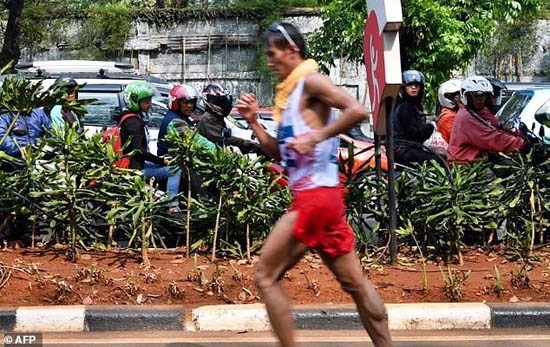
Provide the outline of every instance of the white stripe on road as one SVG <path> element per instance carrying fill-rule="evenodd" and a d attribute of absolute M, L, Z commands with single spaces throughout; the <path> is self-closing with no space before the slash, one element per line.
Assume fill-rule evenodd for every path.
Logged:
<path fill-rule="evenodd" d="M 422 304 L 386 304 L 388 315 L 389 326 L 390 330 L 433 330 L 456 329 L 489 329 L 491 320 L 491 311 L 488 305 L 481 303 L 426 303 Z"/>
<path fill-rule="evenodd" d="M 263 304 L 245 304 L 243 305 L 212 305 L 200 307 L 192 310 L 192 318 L 195 330 L 208 331 L 267 331 L 271 329 L 267 313 Z"/>
<path fill-rule="evenodd" d="M 16 312 L 16 322 L 14 332 L 20 332 L 80 332 L 84 331 L 85 313 L 85 306 L 81 305 L 77 305 L 71 306 L 68 305 L 64 306 L 57 306 L 45 307 L 37 306 L 19 307 Z"/>

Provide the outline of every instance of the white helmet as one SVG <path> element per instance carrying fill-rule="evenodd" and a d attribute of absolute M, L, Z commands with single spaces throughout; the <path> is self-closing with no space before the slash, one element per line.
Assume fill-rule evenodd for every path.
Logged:
<path fill-rule="evenodd" d="M 489 81 L 485 78 L 480 76 L 471 76 L 462 81 L 461 88 L 461 100 L 464 105 L 469 106 L 468 101 L 468 95 L 492 94 L 493 90 L 491 85 Z"/>
<path fill-rule="evenodd" d="M 439 87 L 438 92 L 438 99 L 441 106 L 451 109 L 455 108 L 457 106 L 454 100 L 453 94 L 460 93 L 461 89 L 461 80 L 457 79 L 452 79 L 442 83 Z"/>

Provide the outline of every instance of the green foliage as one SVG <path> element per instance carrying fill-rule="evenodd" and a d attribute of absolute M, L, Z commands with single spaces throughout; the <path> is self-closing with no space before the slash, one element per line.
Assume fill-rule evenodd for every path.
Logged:
<path fill-rule="evenodd" d="M 517 21 L 535 16 L 540 9 L 543 0 L 501 0 L 497 1 L 455 0 L 450 1 L 432 0 L 426 1 L 402 0 L 403 23 L 400 35 L 402 70 L 413 68 L 421 71 L 426 74 L 428 85 L 428 99 L 434 104 L 436 96 L 430 93 L 442 82 L 449 78 L 453 71 L 465 68 L 479 52 L 489 45 L 489 39 L 495 32 L 498 22 L 509 25 Z M 334 64 L 333 59 L 342 57 L 354 62 L 362 62 L 362 43 L 367 12 L 365 2 L 356 0 L 349 1 L 335 0 L 323 9 L 321 15 L 324 23 L 322 28 L 314 32 L 310 40 L 311 54 L 327 69 Z"/>
<path fill-rule="evenodd" d="M 388 221 L 387 210 L 388 206 L 387 187 L 386 181 L 377 178 L 375 168 L 364 165 L 366 167 L 356 167 L 354 164 L 358 156 L 367 156 L 374 148 L 368 148 L 355 152 L 353 146 L 348 146 L 348 155 L 347 160 L 339 159 L 341 177 L 344 177 L 343 184 L 347 192 L 345 199 L 347 220 L 352 225 L 361 248 L 365 248 L 376 243 L 379 237 L 384 235 Z M 364 161 L 369 164 L 370 159 Z"/>
<path fill-rule="evenodd" d="M 489 38 L 495 33 L 498 21 L 509 25 L 526 17 L 530 18 L 538 12 L 542 0 L 524 0 L 520 1 L 512 0 L 487 1 L 467 0 L 439 1 L 432 0 L 419 2 L 412 0 L 403 0 L 403 26 L 400 34 L 402 65 L 403 69 L 414 68 L 426 73 L 429 86 L 428 90 L 435 90 L 439 84 L 450 77 L 452 71 L 465 68 L 477 54 L 490 44 Z M 434 100 L 436 95 L 431 95 Z M 475 7 L 475 11 L 470 10 Z"/>
<path fill-rule="evenodd" d="M 492 178 L 485 163 L 479 162 L 470 167 L 464 166 L 452 166 L 449 172 L 436 163 L 423 165 L 417 174 L 411 175 L 407 172 L 399 177 L 398 184 L 399 210 L 405 212 L 398 215 L 405 221 L 410 221 L 415 229 L 416 239 L 421 240 L 423 247 L 434 246 L 435 250 L 451 257 L 457 257 L 461 262 L 461 244 L 466 231 L 477 240 L 483 240 L 483 230 L 496 228 L 496 220 L 499 209 L 499 197 L 502 193 L 502 188 L 498 187 L 499 181 Z"/>
<path fill-rule="evenodd" d="M 548 172 L 550 172 L 550 159 L 539 163 L 534 158 L 534 150 L 526 157 L 516 155 L 509 157 L 505 157 L 507 160 L 505 168 L 510 174 L 505 179 L 506 190 L 501 198 L 507 223 L 506 227 L 505 236 L 510 245 L 510 249 L 520 258 L 526 260 L 533 256 L 535 242 L 540 243 L 548 242 L 545 237 L 549 231 L 550 221 L 550 179 Z"/>
<path fill-rule="evenodd" d="M 83 48 L 81 54 L 82 58 L 108 59 L 122 56 L 124 44 L 133 25 L 131 13 L 123 4 L 115 4 L 94 8 L 94 14 L 86 19 L 79 31 L 78 37 L 79 39 L 78 46 Z"/>
<path fill-rule="evenodd" d="M 222 242 L 228 245 L 234 245 L 238 248 L 245 244 L 249 245 L 260 244 L 267 234 L 271 226 L 282 214 L 291 199 L 288 190 L 278 190 L 274 178 L 265 169 L 264 158 L 251 159 L 218 147 L 215 151 L 210 151 L 196 140 L 196 133 L 192 131 L 186 131 L 182 136 L 172 131 L 167 137 L 175 147 L 169 151 L 174 155 L 173 163 L 185 171 L 191 169 L 204 179 L 203 187 L 215 192 L 214 196 L 200 195 L 193 202 L 193 223 L 202 223 L 206 227 L 192 233 L 194 239 L 192 243 L 197 247 L 203 245 L 210 245 L 214 247 L 215 235 L 218 229 L 224 231 Z M 243 232 L 248 226 L 253 231 L 249 238 Z M 215 206 L 216 199 L 220 204 Z M 213 223 L 214 218 L 218 223 Z"/>
<path fill-rule="evenodd" d="M 312 32 L 308 37 L 309 49 L 311 56 L 318 61 L 325 72 L 329 70 L 331 66 L 334 66 L 334 58 L 344 58 L 349 61 L 356 62 L 361 62 L 363 59 L 363 47 L 362 43 L 367 12 L 365 1 L 357 0 L 346 1 L 342 0 L 331 1 L 331 2 L 321 10 L 321 17 L 324 23 L 322 27 Z"/>
<path fill-rule="evenodd" d="M 471 270 L 467 271 L 463 271 L 456 269 L 452 269 L 448 265 L 448 270 L 446 275 L 440 267 L 440 270 L 445 283 L 445 287 L 444 292 L 446 297 L 452 302 L 459 302 L 462 298 L 463 295 L 461 290 L 462 286 L 468 279 L 471 273 Z"/>
<path fill-rule="evenodd" d="M 63 98 L 65 91 L 58 86 L 53 86 L 47 90 L 43 88 L 42 82 L 35 83 L 25 79 L 23 76 L 10 75 L 4 80 L 0 94 L 0 112 L 10 111 L 19 114 L 24 114 L 29 112 L 38 107 L 43 107 L 50 110 L 54 105 L 61 105 L 73 111 L 79 115 L 83 115 L 85 112 L 83 106 L 89 102 L 74 102 L 70 103 Z"/>

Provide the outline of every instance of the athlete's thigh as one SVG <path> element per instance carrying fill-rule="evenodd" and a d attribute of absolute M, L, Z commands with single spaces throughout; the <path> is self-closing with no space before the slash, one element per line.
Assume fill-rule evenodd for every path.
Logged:
<path fill-rule="evenodd" d="M 307 250 L 307 246 L 295 239 L 293 233 L 298 213 L 297 211 L 291 211 L 286 214 L 277 222 L 272 230 L 269 234 L 260 252 L 260 258 L 258 266 L 260 266 L 263 271 L 267 272 L 272 276 L 278 277 L 288 268 L 293 266 Z"/>

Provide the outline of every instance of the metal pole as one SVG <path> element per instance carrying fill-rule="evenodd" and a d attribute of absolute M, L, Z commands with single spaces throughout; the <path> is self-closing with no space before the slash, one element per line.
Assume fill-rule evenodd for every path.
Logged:
<path fill-rule="evenodd" d="M 374 136 L 375 157 L 375 161 L 376 175 L 378 180 L 382 179 L 381 160 L 381 153 L 380 146 L 381 142 L 380 140 L 380 136 L 375 133 Z"/>
<path fill-rule="evenodd" d="M 391 121 L 393 97 L 386 97 L 384 100 L 385 105 L 386 125 L 386 153 L 388 169 L 387 168 L 388 178 L 388 184 L 389 224 L 388 228 L 390 236 L 390 251 L 391 263 L 394 264 L 397 262 L 397 253 L 396 224 L 396 197 L 394 183 L 394 154 L 392 120 Z"/>

